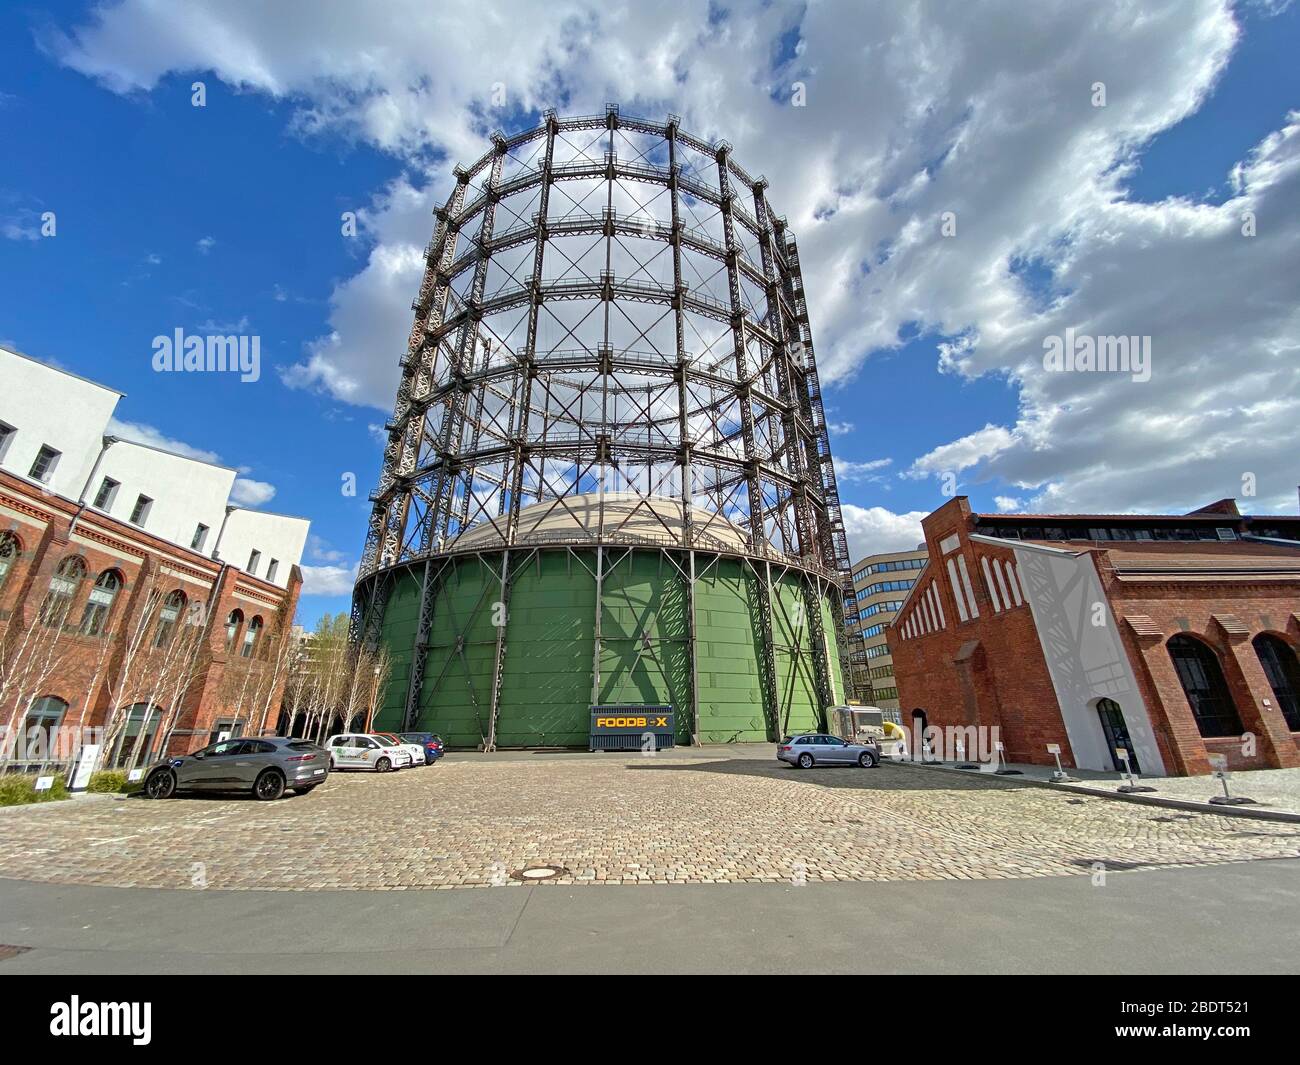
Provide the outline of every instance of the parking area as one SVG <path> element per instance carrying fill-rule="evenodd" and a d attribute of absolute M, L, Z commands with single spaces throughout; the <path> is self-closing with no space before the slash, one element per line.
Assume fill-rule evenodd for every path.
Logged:
<path fill-rule="evenodd" d="M 653 757 L 575 754 L 450 755 L 435 766 L 386 775 L 337 773 L 312 794 L 261 803 L 249 797 L 206 796 L 159 801 L 95 798 L 0 813 L 0 877 L 49 882 L 151 887 L 297 890 L 447 888 L 520 884 L 511 875 L 531 866 L 557 866 L 564 872 L 543 884 L 590 884 L 976 880 L 1094 874 L 1100 862 L 1108 872 L 1300 856 L 1300 826 L 1187 813 L 1064 794 L 1002 778 L 966 777 L 903 766 L 798 770 L 778 765 L 769 747 L 662 753 Z"/>

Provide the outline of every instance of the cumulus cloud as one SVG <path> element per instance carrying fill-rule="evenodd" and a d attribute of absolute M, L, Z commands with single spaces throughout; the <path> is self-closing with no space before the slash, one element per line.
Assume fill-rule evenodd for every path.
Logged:
<path fill-rule="evenodd" d="M 276 488 L 268 483 L 238 476 L 234 482 L 230 497 L 231 501 L 237 505 L 249 507 L 256 507 L 264 505 L 269 502 L 276 494 Z"/>
<path fill-rule="evenodd" d="M 357 576 L 357 566 L 333 565 L 312 565 L 304 564 L 299 566 L 303 576 L 302 594 L 312 596 L 328 596 L 351 595 Z"/>
<path fill-rule="evenodd" d="M 851 559 L 856 562 L 868 554 L 912 550 L 925 542 L 920 522 L 927 514 L 922 511 L 895 513 L 883 507 L 875 506 L 866 508 L 846 503 L 842 510 Z"/>
<path fill-rule="evenodd" d="M 1020 408 L 1014 423 L 943 436 L 907 469 L 916 478 L 957 470 L 1025 492 L 1031 506 L 1054 510 L 1174 509 L 1209 496 L 1237 494 L 1247 473 L 1259 485 L 1259 507 L 1293 506 L 1294 458 L 1300 444 L 1300 308 L 1293 296 L 1295 248 L 1300 240 L 1300 118 L 1290 116 L 1223 177 L 1230 196 L 1218 203 L 1187 197 L 1136 203 L 1124 189 L 1150 139 L 1196 112 L 1221 77 L 1241 33 L 1229 0 L 1151 0 L 1141 5 L 1044 0 L 1006 12 L 961 0 L 924 5 L 685 2 L 670 6 L 594 0 L 485 0 L 471 11 L 415 0 L 337 7 L 323 20 L 314 1 L 288 0 L 271 8 L 251 0 L 197 0 L 182 7 L 128 0 L 100 8 L 50 45 L 63 61 L 119 92 L 150 90 L 169 72 L 206 70 L 232 86 L 290 102 L 296 132 L 339 131 L 400 158 L 408 171 L 361 212 L 362 267 L 333 291 L 329 328 L 286 373 L 287 382 L 385 410 L 391 403 L 434 204 L 447 197 L 452 163 L 477 159 L 496 124 L 516 128 L 543 107 L 588 114 L 617 99 L 627 113 L 679 113 L 687 129 L 732 141 L 738 161 L 771 179 L 770 197 L 797 231 L 824 382 L 849 381 L 873 353 L 897 349 L 908 335 L 936 336 L 932 366 L 962 377 L 997 376 L 1015 390 Z M 1071 327 L 1088 334 L 1151 336 L 1154 374 L 1145 384 L 1120 375 L 1047 373 L 1042 364 L 1043 339 Z M 790 106 L 794 81 L 806 84 L 807 107 Z M 1091 105 L 1095 82 L 1107 84 L 1106 107 Z M 1247 215 L 1258 220 L 1254 237 L 1242 232 Z"/>

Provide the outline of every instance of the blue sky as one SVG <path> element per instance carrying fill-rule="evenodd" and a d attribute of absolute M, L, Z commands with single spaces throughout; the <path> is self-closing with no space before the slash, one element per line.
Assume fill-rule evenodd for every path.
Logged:
<path fill-rule="evenodd" d="M 619 98 L 630 113 L 679 112 L 706 135 L 727 135 L 751 170 L 768 173 L 810 260 L 814 334 L 826 368 L 828 413 L 857 545 L 891 549 L 914 535 L 916 517 L 943 503 L 938 474 L 953 469 L 976 508 L 1179 509 L 1237 492 L 1241 471 L 1267 474 L 1256 509 L 1295 509 L 1295 436 L 1251 452 L 1222 412 L 1292 426 L 1294 377 L 1266 358 L 1295 348 L 1294 297 L 1247 306 L 1260 287 L 1242 266 L 1241 319 L 1217 336 L 1201 322 L 1186 335 L 1163 319 L 1169 297 L 1133 309 L 1126 294 L 1149 285 L 1150 233 L 1188 227 L 1161 267 L 1188 272 L 1165 283 L 1195 307 L 1199 285 L 1217 293 L 1214 213 L 1255 195 L 1262 226 L 1296 225 L 1275 215 L 1294 202 L 1290 147 L 1271 147 L 1243 191 L 1228 179 L 1300 106 L 1300 9 L 1293 5 L 1213 5 L 1195 10 L 1163 7 L 1167 56 L 1114 24 L 1072 25 L 1081 52 L 1094 48 L 1111 96 L 1102 133 L 1083 103 L 1094 76 L 1053 57 L 1028 70 L 1009 27 L 1001 79 L 954 61 L 949 92 L 924 99 L 933 123 L 864 115 L 852 98 L 860 54 L 887 37 L 871 20 L 830 33 L 804 5 L 716 6 L 680 5 L 680 49 L 665 60 L 672 76 L 600 67 L 572 37 L 636 47 L 644 32 L 600 8 L 572 5 L 571 38 L 561 43 L 517 25 L 521 85 L 504 111 L 485 112 L 486 75 L 421 72 L 399 37 L 369 41 L 290 18 L 258 20 L 257 5 L 176 4 L 194 17 L 161 21 L 147 4 L 25 4 L 0 11 L 0 278 L 0 341 L 127 392 L 118 416 L 236 467 L 275 490 L 266 508 L 312 519 L 312 590 L 299 609 L 301 622 L 347 606 L 346 573 L 358 558 L 382 451 L 374 434 L 416 294 L 409 266 L 384 266 L 427 240 L 449 167 L 492 127 L 516 130 L 549 103 L 570 111 Z M 1072 322 L 1102 322 L 1120 305 L 1128 316 L 1115 331 L 1153 333 L 1177 368 L 1150 389 L 1106 395 L 1029 376 L 1042 333 Z M 176 329 L 252 333 L 262 337 L 263 376 L 257 383 L 151 372 L 151 338 Z M 909 224 L 927 216 L 919 186 L 962 202 L 958 218 L 987 217 L 989 231 L 955 254 L 909 237 Z M 1051 130 L 1080 157 L 1059 167 L 1034 152 L 1049 135 L 992 118 L 1019 108 L 1007 78 L 1047 97 L 1025 111 L 1060 109 Z M 1232 461 L 1197 451 L 1206 431 L 1180 422 L 1153 436 L 1184 435 L 1186 447 L 1166 455 L 1146 431 L 1182 409 L 1232 433 Z M 1257 394 L 1216 393 L 1233 364 L 1191 373 L 1203 349 L 1259 353 Z M 805 138 L 805 159 L 834 144 L 835 182 L 798 169 L 778 136 Z M 750 68 L 732 68 L 705 37 L 757 35 Z M 874 101 L 918 92 L 905 65 L 869 77 Z M 411 29 L 412 52 L 434 58 L 449 38 L 436 23 Z M 784 88 L 797 75 L 810 88 L 808 114 L 791 116 Z M 340 234 L 341 212 L 361 210 L 363 227 L 355 239 Z M 57 237 L 31 239 L 41 212 L 56 212 Z M 1300 266 L 1284 257 L 1257 267 L 1268 278 Z M 1254 244 L 1250 264 L 1297 244 Z M 717 102 L 709 84 L 756 87 Z M 373 70 L 358 72 L 350 57 L 384 51 Z M 482 47 L 469 40 L 457 61 L 470 72 Z M 1023 156 L 1002 181 L 990 161 Z M 190 105 L 194 80 L 206 83 L 207 107 Z M 356 498 L 340 491 L 347 472 L 357 475 Z"/>

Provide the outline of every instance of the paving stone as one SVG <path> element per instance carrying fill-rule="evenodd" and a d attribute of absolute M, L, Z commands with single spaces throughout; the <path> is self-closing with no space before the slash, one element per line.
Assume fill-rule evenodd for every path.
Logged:
<path fill-rule="evenodd" d="M 1067 794 L 995 780 L 900 766 L 796 771 L 752 758 L 657 758 L 652 766 L 609 759 L 458 761 L 454 756 L 434 767 L 387 775 L 335 774 L 314 793 L 262 804 L 249 798 L 60 803 L 57 809 L 7 811 L 0 837 L 0 876 L 48 882 L 154 886 L 190 890 L 200 866 L 208 887 L 294 890 L 492 887 L 494 878 L 530 864 L 558 864 L 571 872 L 549 884 L 792 882 L 798 875 L 807 882 L 1020 878 L 1091 874 L 1094 861 L 1115 872 L 1130 867 L 1185 866 L 1300 855 L 1300 826 L 1250 823 L 1205 813 L 1170 820 L 1161 809 L 1101 800 L 1075 804 Z"/>

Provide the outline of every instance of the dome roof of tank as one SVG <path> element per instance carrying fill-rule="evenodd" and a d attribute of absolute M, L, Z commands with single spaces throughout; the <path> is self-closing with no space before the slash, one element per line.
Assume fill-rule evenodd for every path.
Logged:
<path fill-rule="evenodd" d="M 682 502 L 676 498 L 619 493 L 602 496 L 593 493 L 546 500 L 521 508 L 515 545 L 608 543 L 672 547 L 684 547 L 685 525 Z M 692 528 L 692 546 L 704 550 L 749 553 L 746 532 L 727 519 L 703 507 L 688 505 Z M 504 545 L 504 517 L 495 523 L 483 520 L 443 547 L 448 550 L 483 550 Z"/>

